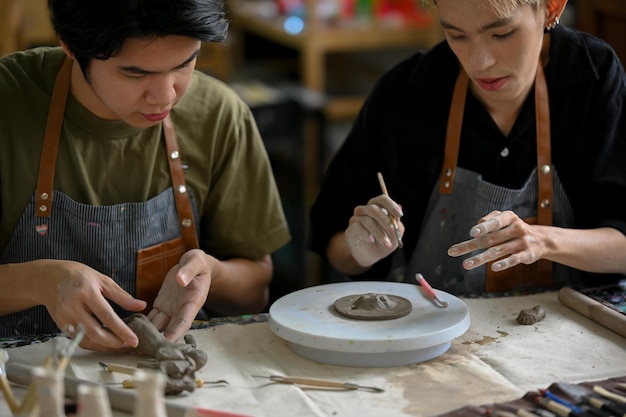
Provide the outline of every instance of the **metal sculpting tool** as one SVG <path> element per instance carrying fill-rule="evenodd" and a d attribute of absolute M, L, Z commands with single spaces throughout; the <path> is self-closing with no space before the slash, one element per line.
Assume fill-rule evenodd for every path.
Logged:
<path fill-rule="evenodd" d="M 416 274 L 416 279 L 423 289 L 427 295 L 429 297 L 439 306 L 443 308 L 448 307 L 448 302 L 441 300 L 433 289 L 420 272 Z"/>
<path fill-rule="evenodd" d="M 254 375 L 252 377 L 261 378 L 267 378 L 274 382 L 314 387 L 327 388 L 332 388 L 350 390 L 366 390 L 374 392 L 383 392 L 385 391 L 381 388 L 369 386 L 364 386 L 348 382 L 344 382 L 324 379 L 304 377 L 294 377 L 275 375 L 266 376 Z"/>

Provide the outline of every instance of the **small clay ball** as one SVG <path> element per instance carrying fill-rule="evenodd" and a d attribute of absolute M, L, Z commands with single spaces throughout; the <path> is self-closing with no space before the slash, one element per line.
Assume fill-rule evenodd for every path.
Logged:
<path fill-rule="evenodd" d="M 516 320 L 521 324 L 526 325 L 531 325 L 536 323 L 544 319 L 546 315 L 545 311 L 542 306 L 536 304 L 533 308 L 521 310 Z"/>

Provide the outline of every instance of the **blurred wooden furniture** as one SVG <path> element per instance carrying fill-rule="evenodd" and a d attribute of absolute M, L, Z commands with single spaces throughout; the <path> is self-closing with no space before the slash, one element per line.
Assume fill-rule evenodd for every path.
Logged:
<path fill-rule="evenodd" d="M 594 35 L 605 40 L 615 49 L 623 64 L 626 66 L 626 1 L 622 0 L 576 0 L 576 7 L 577 25 L 579 29 Z"/>
<path fill-rule="evenodd" d="M 325 63 L 326 54 L 335 53 L 380 50 L 403 47 L 430 47 L 442 39 L 442 34 L 437 24 L 433 23 L 424 27 L 410 26 L 401 27 L 373 22 L 367 24 L 346 26 L 336 25 L 328 25 L 319 18 L 315 12 L 309 12 L 315 10 L 316 0 L 306 0 L 307 18 L 302 32 L 295 34 L 288 33 L 284 28 L 285 16 L 266 16 L 262 9 L 267 2 L 255 0 L 228 0 L 229 16 L 232 22 L 231 28 L 236 32 L 248 32 L 276 43 L 296 50 L 299 54 L 299 68 L 300 80 L 305 88 L 318 92 L 324 93 L 326 85 Z M 362 105 L 364 97 L 329 97 L 324 113 L 328 119 L 342 119 L 354 117 Z"/>
<path fill-rule="evenodd" d="M 23 24 L 23 17 L 24 5 L 23 0 L 0 0 L 0 56 L 3 56 L 20 48 L 22 44 L 21 37 L 21 32 Z"/>
<path fill-rule="evenodd" d="M 225 82 L 229 82 L 233 71 L 233 64 L 232 53 L 229 39 L 222 42 L 205 42 L 202 44 L 201 51 L 196 63 L 196 68 L 201 71 L 206 72 L 219 79 Z"/>
<path fill-rule="evenodd" d="M 54 45 L 58 44 L 57 38 L 52 28 L 47 11 L 47 2 L 44 0 L 0 0 L 0 57 L 14 51 L 26 49 L 33 46 Z"/>

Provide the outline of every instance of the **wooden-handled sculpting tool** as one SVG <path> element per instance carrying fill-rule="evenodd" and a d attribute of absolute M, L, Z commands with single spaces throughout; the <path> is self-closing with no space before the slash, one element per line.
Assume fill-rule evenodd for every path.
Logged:
<path fill-rule="evenodd" d="M 398 224 L 397 219 L 396 217 L 390 214 L 389 213 L 389 217 L 393 226 L 396 236 L 398 243 L 398 247 L 402 248 L 403 244 L 400 233 Z M 381 189 L 382 189 L 383 194 L 389 197 L 389 192 L 388 194 L 387 188 L 381 173 L 379 171 L 377 174 Z"/>
<path fill-rule="evenodd" d="M 416 279 L 428 297 L 432 299 L 435 303 L 437 305 L 443 308 L 449 307 L 446 301 L 441 300 L 433 289 L 420 272 L 416 274 Z"/>
<path fill-rule="evenodd" d="M 165 400 L 165 404 L 168 417 L 249 417 L 251 416 L 233 412 L 220 410 L 201 408 L 190 405 L 181 404 Z M 133 413 L 137 396 L 133 390 L 128 390 L 106 386 L 107 393 L 109 398 L 112 409 L 128 413 Z M 6 367 L 7 377 L 11 382 L 26 386 L 30 384 L 32 380 L 32 367 L 22 364 L 9 362 Z M 65 375 L 64 380 L 65 395 L 72 400 L 77 398 L 78 386 L 82 384 L 93 385 L 98 385 L 96 382 L 80 379 Z"/>
<path fill-rule="evenodd" d="M 312 387 L 331 388 L 349 390 L 368 390 L 374 392 L 384 392 L 382 388 L 358 385 L 353 383 L 337 381 L 325 379 L 302 377 L 293 377 L 276 375 L 264 376 L 253 375 L 257 378 L 266 378 L 279 383 L 299 385 Z"/>
<path fill-rule="evenodd" d="M 8 354 L 5 349 L 0 349 L 0 389 L 2 392 L 12 414 L 17 414 L 19 407 L 17 401 L 6 377 L 5 364 L 8 360 Z"/>
<path fill-rule="evenodd" d="M 134 375 L 139 368 L 134 368 L 130 366 L 109 363 L 99 362 L 99 365 L 108 372 L 113 373 L 119 373 L 129 375 Z M 130 379 L 122 381 L 122 386 L 125 388 L 135 388 L 134 380 Z M 195 384 L 197 388 L 201 388 L 205 385 L 205 381 L 199 378 L 195 378 Z M 228 384 L 228 382 L 224 380 L 215 381 L 209 382 L 209 384 L 221 384 L 223 383 Z"/>
<path fill-rule="evenodd" d="M 69 343 L 65 345 L 56 344 L 52 355 L 47 357 L 43 365 L 44 368 L 57 370 L 59 372 L 64 373 L 67 366 L 73 353 L 80 343 L 86 332 L 85 328 L 81 323 L 75 328 L 71 325 L 64 329 L 65 334 L 73 337 Z M 37 399 L 35 386 L 31 384 L 22 400 L 19 409 L 19 414 L 27 414 L 32 412 L 37 403 Z"/>

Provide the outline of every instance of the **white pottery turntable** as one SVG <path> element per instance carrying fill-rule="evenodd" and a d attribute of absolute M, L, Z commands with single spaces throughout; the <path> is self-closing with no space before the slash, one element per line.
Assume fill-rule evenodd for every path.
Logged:
<path fill-rule="evenodd" d="M 333 365 L 363 367 L 380 367 L 399 366 L 426 361 L 439 356 L 448 350 L 453 339 L 465 333 L 470 324 L 469 310 L 463 301 L 448 293 L 435 290 L 441 300 L 448 302 L 448 307 L 444 308 L 438 306 L 425 296 L 419 286 L 407 283 L 358 281 L 329 284 L 305 288 L 284 296 L 272 304 L 269 311 L 269 327 L 276 335 L 287 341 L 293 352 L 308 359 Z M 412 311 L 403 317 L 387 320 L 362 320 L 349 318 L 337 313 L 334 306 L 335 300 L 351 294 L 373 293 L 395 295 L 408 299 L 412 304 Z"/>

